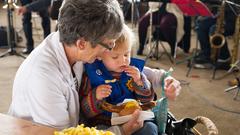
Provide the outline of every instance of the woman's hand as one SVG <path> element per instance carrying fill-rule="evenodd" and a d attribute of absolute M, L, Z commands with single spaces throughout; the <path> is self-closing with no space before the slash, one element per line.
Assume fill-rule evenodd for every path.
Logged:
<path fill-rule="evenodd" d="M 164 80 L 165 82 L 165 86 L 164 90 L 165 88 L 165 93 L 167 97 L 171 100 L 175 100 L 176 98 L 179 94 L 181 89 L 180 82 L 172 77 L 170 76 L 168 77 Z"/>
<path fill-rule="evenodd" d="M 143 83 L 141 79 L 141 75 L 139 70 L 137 70 L 139 69 L 134 66 L 126 66 L 124 69 L 124 70 L 127 74 L 128 75 L 133 78 L 134 81 L 137 85 L 142 86 L 143 86 Z"/>
<path fill-rule="evenodd" d="M 139 110 L 135 110 L 135 111 L 132 115 L 131 119 L 126 123 L 122 125 L 122 128 L 125 134 L 123 135 L 130 135 L 138 130 L 143 127 L 143 121 L 139 120 L 140 113 Z"/>
<path fill-rule="evenodd" d="M 96 90 L 96 96 L 97 100 L 102 100 L 102 99 L 107 97 L 111 94 L 112 90 L 111 91 L 112 86 L 111 85 L 107 85 L 103 84 L 104 85 L 99 85 Z"/>

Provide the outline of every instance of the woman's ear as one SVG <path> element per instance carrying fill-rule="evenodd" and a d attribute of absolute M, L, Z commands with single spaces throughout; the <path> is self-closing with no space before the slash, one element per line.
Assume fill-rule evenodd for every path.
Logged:
<path fill-rule="evenodd" d="M 85 48 L 87 42 L 82 38 L 81 38 L 77 40 L 76 43 L 76 47 L 82 50 L 83 49 Z"/>

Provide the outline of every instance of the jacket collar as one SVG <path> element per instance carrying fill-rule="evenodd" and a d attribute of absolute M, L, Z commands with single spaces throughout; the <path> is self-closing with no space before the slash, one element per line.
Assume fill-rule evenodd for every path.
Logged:
<path fill-rule="evenodd" d="M 72 85 L 75 85 L 71 83 L 74 83 L 70 65 L 67 59 L 67 57 L 62 43 L 60 42 L 59 31 L 58 31 L 54 33 L 51 40 L 50 41 L 54 47 L 53 48 L 55 49 L 53 49 L 56 55 L 56 58 L 59 64 L 59 68 L 61 73 L 62 73 L 64 78 Z M 74 63 L 73 69 L 75 73 L 78 80 L 78 83 L 80 83 L 83 66 L 81 65 L 83 65 L 81 61 Z"/>

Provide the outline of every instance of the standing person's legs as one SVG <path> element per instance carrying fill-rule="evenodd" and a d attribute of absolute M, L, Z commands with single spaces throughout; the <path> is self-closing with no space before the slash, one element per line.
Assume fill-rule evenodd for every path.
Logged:
<path fill-rule="evenodd" d="M 224 30 L 224 34 L 225 38 L 228 36 L 230 36 L 234 34 L 235 30 L 236 17 L 235 14 L 230 11 L 227 11 L 227 13 L 224 13 L 228 15 L 226 16 L 225 17 L 226 22 L 225 20 Z M 228 61 L 229 61 L 231 56 L 230 55 L 229 49 L 228 47 L 227 40 L 226 42 L 222 48 L 221 47 L 219 59 L 225 61 L 223 60 Z"/>
<path fill-rule="evenodd" d="M 26 40 L 26 46 L 27 48 L 23 50 L 23 53 L 28 54 L 32 51 L 34 47 L 34 43 L 32 35 L 32 29 L 31 16 L 31 12 L 27 12 L 23 14 L 22 22 L 23 24 L 23 28 Z M 21 0 L 21 2 L 23 6 L 27 4 L 32 2 L 32 0 Z"/>
<path fill-rule="evenodd" d="M 208 17 L 200 20 L 198 20 L 197 24 L 197 28 L 196 30 L 201 49 L 200 54 L 195 60 L 196 60 L 196 63 L 209 63 L 210 61 L 211 50 L 211 46 L 209 42 L 209 32 L 211 27 L 215 24 L 216 20 L 212 18 Z"/>
<path fill-rule="evenodd" d="M 197 31 L 197 35 L 200 43 L 201 49 L 201 51 L 199 57 L 195 58 L 195 62 L 200 64 L 209 63 L 211 62 L 210 58 L 211 54 L 211 45 L 209 40 L 210 36 L 214 33 L 216 29 L 215 25 L 216 23 L 216 19 L 210 18 L 206 18 L 206 19 L 199 21 Z M 223 47 L 220 49 L 220 53 L 218 57 L 218 60 L 215 66 L 216 66 L 217 69 L 229 69 L 229 63 L 230 53 L 227 45 L 227 41 L 226 41 Z M 218 55 L 217 53 L 216 55 Z"/>
<path fill-rule="evenodd" d="M 184 33 L 182 40 L 178 43 L 178 47 L 179 46 L 183 49 L 185 53 L 189 53 L 189 52 L 191 45 L 190 46 L 191 42 L 191 17 L 188 16 L 184 16 L 184 29 L 185 35 Z"/>
<path fill-rule="evenodd" d="M 49 35 L 51 31 L 50 20 L 49 15 L 47 7 L 46 9 L 44 9 L 40 11 L 39 10 L 39 14 L 42 19 L 42 24 L 41 22 L 43 30 L 44 34 L 44 38 L 45 38 Z"/>
<path fill-rule="evenodd" d="M 128 2 L 128 0 L 123 0 L 123 7 L 122 7 L 125 20 L 129 19 L 127 18 L 128 12 L 131 6 L 131 4 L 132 3 Z"/>

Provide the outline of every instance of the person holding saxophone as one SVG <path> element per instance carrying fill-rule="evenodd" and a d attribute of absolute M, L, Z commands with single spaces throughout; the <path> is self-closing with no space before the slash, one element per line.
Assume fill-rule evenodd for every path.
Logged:
<path fill-rule="evenodd" d="M 200 50 L 199 54 L 195 57 L 194 62 L 194 67 L 197 68 L 203 68 L 203 69 L 215 67 L 217 69 L 229 70 L 231 62 L 231 57 L 226 39 L 226 37 L 234 34 L 235 28 L 235 24 L 237 16 L 236 12 L 236 7 L 233 5 L 231 5 L 224 0 L 222 1 L 219 0 L 220 5 L 218 9 L 218 11 L 214 16 L 210 17 L 203 17 L 199 18 L 196 22 L 197 26 L 196 30 L 198 39 L 200 43 Z M 232 2 L 239 4 L 240 2 L 239 0 L 232 0 Z M 217 53 L 215 55 L 213 49 L 210 48 L 216 48 L 217 46 Z M 210 57 L 214 54 L 214 60 Z"/>

